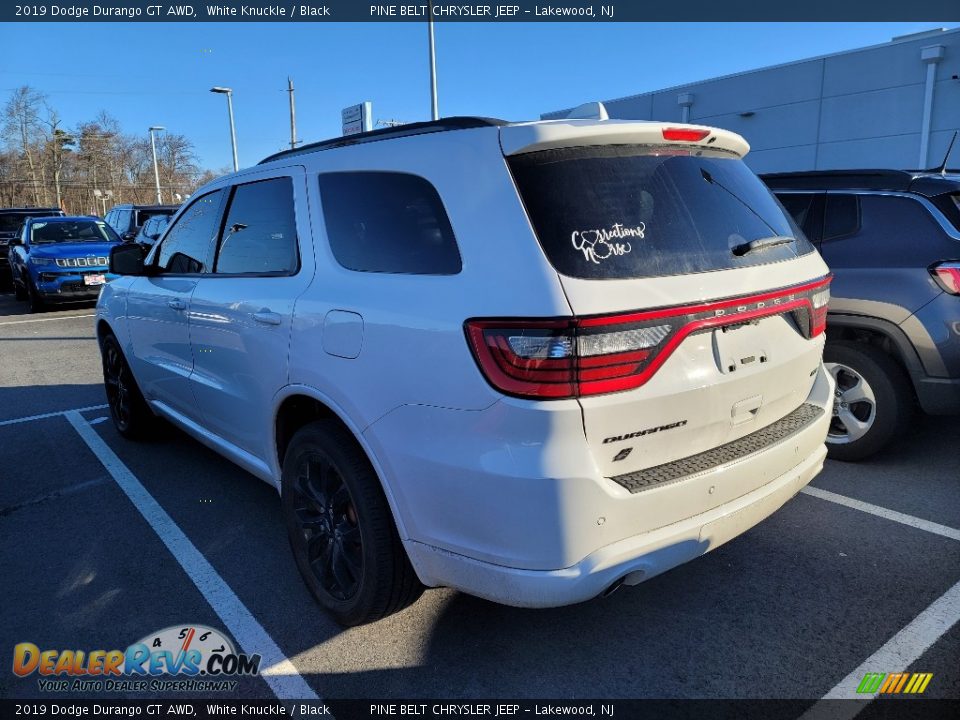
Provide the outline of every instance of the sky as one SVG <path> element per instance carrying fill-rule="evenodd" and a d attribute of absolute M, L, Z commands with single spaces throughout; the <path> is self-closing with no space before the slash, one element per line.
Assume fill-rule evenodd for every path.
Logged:
<path fill-rule="evenodd" d="M 126 133 L 144 133 L 150 125 L 161 125 L 193 141 L 202 167 L 220 169 L 232 164 L 225 97 L 208 92 L 215 85 L 233 87 L 240 167 L 246 167 L 289 145 L 288 76 L 295 82 L 298 139 L 310 142 L 341 135 L 340 109 L 362 101 L 372 101 L 374 120 L 420 121 L 430 118 L 426 25 L 418 23 L 28 23 L 0 26 L 0 102 L 4 102 L 13 88 L 26 84 L 46 94 L 68 127 L 94 118 L 102 108 L 117 118 Z M 560 23 L 473 23 L 438 23 L 435 27 L 440 115 L 482 115 L 514 120 L 538 118 L 541 113 L 595 100 L 621 97 L 737 72 L 885 42 L 896 36 L 939 27 L 958 27 L 957 23 Z"/>

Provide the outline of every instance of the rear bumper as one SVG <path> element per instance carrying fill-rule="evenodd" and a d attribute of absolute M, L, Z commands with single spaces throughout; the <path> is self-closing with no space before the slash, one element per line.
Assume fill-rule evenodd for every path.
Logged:
<path fill-rule="evenodd" d="M 406 543 L 411 560 L 425 584 L 450 586 L 471 594 L 504 604 L 523 607 L 553 607 L 585 601 L 597 596 L 621 579 L 628 585 L 635 585 L 704 554 L 741 534 L 775 512 L 820 472 L 827 451 L 822 443 L 815 452 L 794 468 L 758 489 L 711 511 L 642 535 L 631 537 L 595 551 L 573 566 L 553 571 L 532 571 L 498 566 L 416 542 Z M 750 471 L 749 466 L 725 469 L 718 474 L 717 481 L 722 482 L 724 473 Z"/>
<path fill-rule="evenodd" d="M 834 383 L 821 364 L 806 402 L 824 409 L 807 425 L 750 453 L 725 456 L 721 463 L 664 484 L 632 491 L 600 473 L 583 435 L 582 418 L 575 400 L 534 403 L 501 401 L 481 412 L 405 405 L 377 421 L 363 433 L 379 466 L 404 544 L 421 581 L 430 586 L 447 586 L 512 606 L 546 607 L 573 603 L 592 598 L 626 575 L 629 585 L 644 580 L 715 548 L 771 514 L 814 477 L 823 465 Z"/>

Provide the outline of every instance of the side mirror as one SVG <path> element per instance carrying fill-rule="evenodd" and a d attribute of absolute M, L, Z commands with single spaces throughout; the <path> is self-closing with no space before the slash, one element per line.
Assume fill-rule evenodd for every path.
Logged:
<path fill-rule="evenodd" d="M 120 275 L 141 276 L 145 275 L 144 259 L 146 254 L 145 249 L 137 243 L 118 245 L 112 248 L 110 253 L 109 272 Z"/>
<path fill-rule="evenodd" d="M 11 238 L 8 243 L 9 248 L 10 247 L 17 246 L 22 246 L 23 244 L 20 238 L 18 237 L 14 237 L 16 238 Z"/>

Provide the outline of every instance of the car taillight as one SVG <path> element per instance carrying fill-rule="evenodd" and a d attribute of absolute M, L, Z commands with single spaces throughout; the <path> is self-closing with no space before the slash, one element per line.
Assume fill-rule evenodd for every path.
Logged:
<path fill-rule="evenodd" d="M 468 341 L 483 374 L 494 387 L 507 394 L 522 397 L 548 399 L 580 397 L 633 389 L 647 382 L 682 341 L 690 334 L 717 327 L 738 324 L 773 315 L 793 313 L 803 336 L 813 338 L 825 330 L 830 278 L 826 277 L 812 283 L 763 294 L 702 304 L 623 314 L 562 319 L 499 320 L 493 319 L 469 320 L 465 326 Z"/>
<path fill-rule="evenodd" d="M 690 128 L 663 128 L 662 133 L 664 140 L 671 141 L 697 142 L 702 140 L 710 134 L 710 130 Z"/>
<path fill-rule="evenodd" d="M 960 262 L 944 262 L 931 267 L 930 271 L 934 278 L 945 292 L 955 295 L 960 295 Z"/>

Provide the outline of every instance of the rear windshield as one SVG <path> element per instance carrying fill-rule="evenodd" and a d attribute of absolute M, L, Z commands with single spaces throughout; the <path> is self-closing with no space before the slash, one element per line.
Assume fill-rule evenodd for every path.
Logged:
<path fill-rule="evenodd" d="M 608 145 L 548 150 L 508 158 L 509 165 L 539 241 L 553 266 L 563 275 L 591 279 L 643 278 L 720 270 L 785 261 L 813 251 L 813 247 L 765 185 L 736 156 L 716 149 Z"/>
<path fill-rule="evenodd" d="M 139 227 L 143 226 L 149 218 L 159 215 L 170 216 L 175 213 L 175 209 L 148 209 L 144 210 L 136 210 L 136 226 Z"/>

